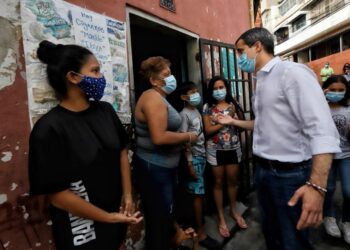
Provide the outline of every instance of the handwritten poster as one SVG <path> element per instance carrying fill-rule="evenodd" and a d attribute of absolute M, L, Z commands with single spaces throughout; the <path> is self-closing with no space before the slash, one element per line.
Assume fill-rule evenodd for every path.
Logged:
<path fill-rule="evenodd" d="M 107 80 L 107 84 L 102 100 L 111 103 L 123 123 L 130 123 L 131 119 L 130 97 L 128 75 L 125 23 L 119 21 L 60 0 L 21 0 L 21 15 L 26 66 L 26 72 L 28 95 L 29 116 L 32 125 L 44 114 L 58 104 L 54 91 L 49 85 L 47 81 L 46 66 L 39 61 L 36 54 L 39 43 L 43 40 L 48 40 L 56 44 L 78 44 L 87 48 L 92 51 L 100 63 L 102 72 Z"/>
<path fill-rule="evenodd" d="M 83 9 L 75 7 L 73 7 L 71 11 L 72 15 L 72 23 L 73 23 L 75 39 L 76 43 L 88 49 L 93 52 L 96 57 L 99 61 L 111 61 L 111 53 L 110 49 L 107 35 L 107 31 L 106 18 Z"/>

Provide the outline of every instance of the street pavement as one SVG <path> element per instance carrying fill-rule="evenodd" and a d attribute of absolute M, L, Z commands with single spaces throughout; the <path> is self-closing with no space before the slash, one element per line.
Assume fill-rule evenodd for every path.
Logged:
<path fill-rule="evenodd" d="M 225 240 L 218 234 L 216 223 L 216 215 L 211 215 L 206 217 L 206 229 L 209 235 L 220 242 L 223 250 L 266 250 L 264 239 L 261 228 L 259 213 L 257 203 L 256 193 L 252 192 L 245 200 L 245 205 L 238 203 L 237 206 L 238 211 L 243 214 L 249 227 L 247 230 L 238 230 L 236 223 L 232 220 L 228 214 L 228 207 L 225 211 L 225 214 L 227 221 L 232 233 L 232 238 Z M 315 250 L 343 250 L 350 249 L 350 245 L 345 242 L 342 238 L 335 238 L 327 235 L 324 229 L 323 224 L 320 227 L 312 231 L 311 236 L 311 240 L 314 244 Z M 341 211 L 342 197 L 339 183 L 337 183 L 337 188 L 334 200 L 334 204 L 336 208 L 338 220 L 339 222 Z M 205 250 L 205 248 L 201 248 L 201 250 Z M 190 245 L 190 243 L 185 245 Z"/>

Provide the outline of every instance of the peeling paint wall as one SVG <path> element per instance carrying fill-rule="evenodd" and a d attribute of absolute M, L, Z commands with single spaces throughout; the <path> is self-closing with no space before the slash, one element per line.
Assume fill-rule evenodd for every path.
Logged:
<path fill-rule="evenodd" d="M 28 138 L 30 130 L 28 115 L 27 96 L 27 89 L 25 79 L 24 59 L 22 43 L 20 20 L 20 9 L 19 0 L 2 0 L 0 11 L 0 125 L 0 240 L 6 249 L 20 250 L 33 249 L 53 249 L 50 230 L 45 217 L 40 225 L 36 225 L 36 229 L 40 238 L 37 237 L 31 220 L 33 216 L 29 214 L 24 205 L 28 196 L 27 166 Z"/>
<path fill-rule="evenodd" d="M 30 131 L 27 90 L 21 25 L 20 24 L 20 7 L 19 0 L 1 0 L 0 17 L 0 157 L 0 241 L 6 249 L 20 250 L 33 249 L 40 249 L 45 250 L 54 249 L 50 228 L 52 223 L 48 218 L 47 213 L 43 213 L 45 201 L 41 198 L 35 199 L 35 204 L 34 214 L 26 208 L 34 204 L 28 203 L 28 181 L 27 170 L 28 142 Z M 132 6 L 168 21 L 176 25 L 189 30 L 204 38 L 233 43 L 238 34 L 249 27 L 248 3 L 241 4 L 242 0 L 206 0 L 176 1 L 177 9 L 175 14 L 159 7 L 159 0 L 147 0 L 143 1 L 129 0 L 67 0 L 70 2 L 99 13 L 103 13 L 114 18 L 125 21 L 126 5 Z M 131 230 L 132 234 L 141 234 L 142 230 Z M 240 5 L 239 10 L 236 5 Z"/>
<path fill-rule="evenodd" d="M 0 90 L 7 86 L 8 86 L 14 83 L 16 74 L 18 53 L 18 38 L 19 40 L 18 30 L 19 24 L 14 20 L 10 21 L 10 20 L 4 17 L 0 16 L 0 30 L 2 35 L 0 37 Z M 18 9 L 14 9 L 15 13 Z"/>

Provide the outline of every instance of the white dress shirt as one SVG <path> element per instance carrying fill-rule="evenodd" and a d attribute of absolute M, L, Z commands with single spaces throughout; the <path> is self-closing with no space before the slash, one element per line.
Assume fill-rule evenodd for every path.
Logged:
<path fill-rule="evenodd" d="M 287 61 L 281 61 L 280 57 L 275 57 L 266 64 L 261 70 L 257 72 L 257 81 L 255 93 L 253 100 L 253 109 L 255 114 L 255 118 L 253 142 L 253 154 L 269 160 L 277 160 L 283 162 L 299 162 L 310 159 L 313 155 L 325 153 L 335 153 L 340 152 L 339 141 L 339 135 L 331 115 L 330 110 L 322 90 L 313 71 L 305 65 Z"/>

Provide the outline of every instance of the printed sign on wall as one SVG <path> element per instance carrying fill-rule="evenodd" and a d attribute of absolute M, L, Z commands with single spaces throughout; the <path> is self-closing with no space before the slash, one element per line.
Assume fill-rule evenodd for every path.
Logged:
<path fill-rule="evenodd" d="M 58 44 L 78 44 L 87 48 L 93 52 L 101 65 L 101 70 L 107 81 L 107 85 L 102 100 L 106 101 L 111 103 L 115 109 L 123 123 L 130 123 L 131 119 L 130 101 L 127 60 L 126 39 L 125 23 L 119 21 L 71 4 L 65 2 L 61 0 L 21 0 L 21 14 L 23 33 L 23 39 L 26 63 L 26 71 L 28 94 L 28 100 L 29 112 L 31 124 L 35 123 L 42 115 L 58 104 L 53 91 L 49 85 L 48 85 L 45 66 L 37 59 L 36 52 L 39 43 L 43 40 L 48 40 Z"/>

